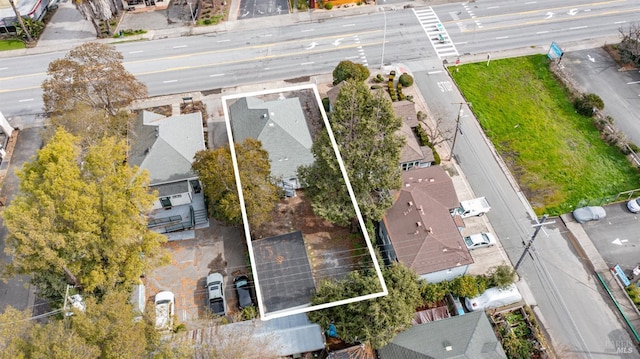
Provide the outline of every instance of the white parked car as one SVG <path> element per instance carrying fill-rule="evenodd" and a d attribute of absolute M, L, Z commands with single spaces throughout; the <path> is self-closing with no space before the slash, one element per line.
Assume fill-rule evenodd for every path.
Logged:
<path fill-rule="evenodd" d="M 627 208 L 628 208 L 630 212 L 635 213 L 640 213 L 640 197 L 629 201 L 627 204 Z"/>
<path fill-rule="evenodd" d="M 482 233 L 476 234 L 464 237 L 464 241 L 468 249 L 471 250 L 484 247 L 491 247 L 496 244 L 496 240 L 492 233 Z"/>
<path fill-rule="evenodd" d="M 173 325 L 173 319 L 175 308 L 175 297 L 173 293 L 169 291 L 163 291 L 156 294 L 154 302 L 155 304 L 155 326 L 157 330 L 169 330 Z"/>

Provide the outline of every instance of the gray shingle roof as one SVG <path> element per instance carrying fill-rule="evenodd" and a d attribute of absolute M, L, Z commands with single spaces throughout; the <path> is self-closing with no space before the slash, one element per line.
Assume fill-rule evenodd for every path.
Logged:
<path fill-rule="evenodd" d="M 130 143 L 129 164 L 138 166 L 142 169 L 148 170 L 152 184 L 176 181 L 196 177 L 190 169 L 196 152 L 205 149 L 201 112 L 167 117 L 143 110 L 139 115 L 130 134 Z"/>
<path fill-rule="evenodd" d="M 253 138 L 261 141 L 263 148 L 268 151 L 271 164 L 271 173 L 276 178 L 281 177 L 285 179 L 297 177 L 297 168 L 302 165 L 309 165 L 314 162 L 314 158 L 310 151 L 312 143 L 311 135 L 298 97 L 266 101 L 252 97 L 240 98 L 229 107 L 234 142 L 241 143 L 247 138 Z"/>
<path fill-rule="evenodd" d="M 507 358 L 493 331 L 485 312 L 473 312 L 467 314 L 424 324 L 414 326 L 396 336 L 391 343 L 379 350 L 380 359 L 498 359 Z M 451 347 L 448 351 L 446 347 Z"/>

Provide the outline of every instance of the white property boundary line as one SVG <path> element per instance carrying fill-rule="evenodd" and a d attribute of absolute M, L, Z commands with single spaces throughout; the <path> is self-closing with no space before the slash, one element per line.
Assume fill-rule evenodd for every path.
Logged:
<path fill-rule="evenodd" d="M 259 311 L 262 320 L 266 320 L 328 308 L 369 299 L 385 296 L 389 293 L 386 285 L 362 216 L 358 205 L 341 156 L 317 88 L 316 84 L 305 84 L 296 86 L 238 94 L 222 96 L 223 109 L 231 154 L 240 204 L 245 236 L 249 252 L 249 256 L 252 267 Z M 325 128 L 328 133 L 353 205 L 373 263 L 383 291 L 348 299 L 312 306 L 299 306 L 294 308 L 281 310 L 266 314 L 262 300 L 262 296 L 252 244 L 240 177 L 230 121 L 229 112 L 227 104 L 227 100 L 284 92 L 299 91 L 302 90 L 312 90 L 314 94 L 324 122 Z"/>

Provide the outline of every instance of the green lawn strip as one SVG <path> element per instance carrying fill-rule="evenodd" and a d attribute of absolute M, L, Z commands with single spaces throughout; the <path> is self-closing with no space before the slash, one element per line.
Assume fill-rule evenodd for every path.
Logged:
<path fill-rule="evenodd" d="M 598 131 L 592 124 L 591 119 L 575 113 L 566 90 L 549 71 L 547 58 L 543 55 L 493 61 L 487 67 L 485 62 L 459 66 L 459 72 L 452 71 L 452 76 L 468 101 L 472 102 L 472 108 L 484 130 L 517 179 L 522 189 L 538 214 L 546 213 L 555 215 L 571 211 L 580 200 L 599 198 L 640 187 L 640 175 L 619 151 L 603 142 Z"/>
<path fill-rule="evenodd" d="M 25 48 L 25 43 L 19 40 L 0 40 L 0 51 L 4 51 L 11 50 L 21 49 Z"/>

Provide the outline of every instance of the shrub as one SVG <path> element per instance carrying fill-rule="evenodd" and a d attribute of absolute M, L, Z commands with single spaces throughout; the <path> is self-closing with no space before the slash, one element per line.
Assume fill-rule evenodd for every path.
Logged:
<path fill-rule="evenodd" d="M 383 87 L 379 85 L 372 85 L 371 88 L 373 90 L 381 89 Z"/>
<path fill-rule="evenodd" d="M 583 95 L 574 101 L 574 107 L 579 114 L 590 117 L 594 116 L 595 109 L 602 110 L 604 107 L 604 102 L 597 94 L 589 93 Z"/>
<path fill-rule="evenodd" d="M 213 22 L 209 19 L 206 19 L 202 22 L 206 25 L 209 25 Z"/>
<path fill-rule="evenodd" d="M 399 77 L 399 83 L 403 85 L 401 86 L 408 87 L 409 87 L 413 85 L 413 78 L 411 75 L 404 73 Z"/>
<path fill-rule="evenodd" d="M 420 287 L 421 295 L 422 299 L 427 303 L 433 303 L 443 300 L 449 289 L 448 286 L 448 282 L 444 281 L 445 282 L 436 283 L 422 282 Z"/>
<path fill-rule="evenodd" d="M 322 99 L 322 103 L 326 113 L 330 111 L 330 100 L 326 97 Z"/>
<path fill-rule="evenodd" d="M 373 78 L 374 82 L 380 83 L 384 81 L 384 79 L 382 75 L 381 74 L 377 74 L 375 78 L 374 79 Z"/>
<path fill-rule="evenodd" d="M 515 282 L 516 276 L 516 271 L 510 266 L 503 264 L 494 268 L 489 275 L 488 281 L 490 286 L 493 286 L 501 288 L 505 288 Z"/>
<path fill-rule="evenodd" d="M 427 134 L 423 127 L 421 125 L 417 125 L 414 130 L 420 146 L 431 146 L 430 139 L 429 139 Z"/>
<path fill-rule="evenodd" d="M 441 158 L 439 154 L 436 150 L 435 147 L 431 147 L 434 157 L 434 161 L 435 165 L 440 165 L 441 163 Z"/>
<path fill-rule="evenodd" d="M 475 276 L 467 275 L 463 275 L 452 280 L 450 284 L 452 294 L 459 297 L 465 297 L 470 298 L 478 296 L 482 291 L 479 290 L 478 280 Z"/>
<path fill-rule="evenodd" d="M 242 309 L 242 316 L 243 320 L 250 320 L 256 318 L 257 314 L 256 308 L 253 306 L 249 306 Z"/>
<path fill-rule="evenodd" d="M 370 76 L 370 72 L 365 66 L 361 64 L 357 64 L 347 60 L 340 62 L 333 71 L 334 85 L 338 84 L 343 81 L 351 79 L 354 79 L 358 81 L 364 81 Z"/>
<path fill-rule="evenodd" d="M 334 7 L 333 6 L 332 3 L 328 2 L 324 5 L 325 9 L 330 10 Z"/>

